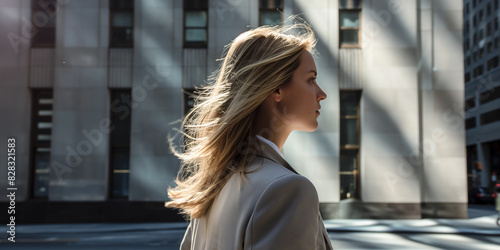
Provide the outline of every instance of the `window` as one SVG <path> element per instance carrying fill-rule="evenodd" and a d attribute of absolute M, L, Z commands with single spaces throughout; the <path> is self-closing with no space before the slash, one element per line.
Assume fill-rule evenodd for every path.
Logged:
<path fill-rule="evenodd" d="M 464 33 L 467 34 L 469 33 L 469 21 L 467 21 L 469 20 L 465 21 L 464 26 Z"/>
<path fill-rule="evenodd" d="M 497 10 L 498 10 L 499 5 L 498 1 L 499 2 L 498 0 L 494 0 L 494 9 Z"/>
<path fill-rule="evenodd" d="M 32 24 L 36 30 L 34 34 L 31 39 L 31 47 L 55 47 L 56 11 L 56 0 L 31 0 L 32 18 Z"/>
<path fill-rule="evenodd" d="M 479 32 L 478 41 L 481 41 L 483 38 L 483 30 L 481 29 L 477 32 Z"/>
<path fill-rule="evenodd" d="M 499 63 L 499 56 L 496 56 L 494 57 L 489 60 L 488 59 L 487 66 L 487 70 L 489 71 L 493 69 L 498 67 Z"/>
<path fill-rule="evenodd" d="M 496 87 L 485 91 L 480 94 L 479 97 L 479 102 L 481 105 L 495 100 L 500 99 L 500 87 Z"/>
<path fill-rule="evenodd" d="M 473 38 L 473 46 L 477 46 L 478 41 L 477 37 L 477 33 L 474 33 Z"/>
<path fill-rule="evenodd" d="M 360 47 L 361 21 L 360 23 L 361 11 L 361 0 L 340 0 L 339 3 L 340 10 L 339 11 L 339 23 L 340 27 L 339 42 L 340 47 Z"/>
<path fill-rule="evenodd" d="M 361 93 L 360 91 L 340 91 L 340 136 L 340 167 L 339 171 L 340 177 L 340 200 L 352 198 L 360 198 L 360 166 L 359 162 L 360 138 L 360 132 L 359 105 Z"/>
<path fill-rule="evenodd" d="M 111 127 L 115 128 L 110 132 L 110 172 L 110 198 L 127 198 L 129 195 L 130 155 L 130 144 L 131 122 L 131 109 L 128 104 L 131 100 L 131 89 L 110 89 L 111 97 Z"/>
<path fill-rule="evenodd" d="M 472 5 L 474 9 L 476 6 L 476 0 L 473 0 L 473 5 Z"/>
<path fill-rule="evenodd" d="M 283 21 L 282 13 L 283 11 L 283 0 L 260 0 L 259 3 L 259 25 L 281 25 Z"/>
<path fill-rule="evenodd" d="M 475 145 L 473 146 L 467 146 L 466 150 L 467 158 L 467 174 L 468 190 L 469 190 L 478 183 L 475 182 L 476 179 L 474 171 L 473 171 L 476 165 L 478 159 L 477 154 L 477 149 Z"/>
<path fill-rule="evenodd" d="M 480 122 L 482 126 L 483 125 L 491 123 L 500 121 L 500 109 L 496 109 L 496 110 L 491 111 L 481 114 L 480 118 Z"/>
<path fill-rule="evenodd" d="M 488 18 L 491 14 L 491 3 L 488 3 L 486 8 L 487 14 L 486 14 Z"/>
<path fill-rule="evenodd" d="M 204 0 L 184 0 L 183 5 L 184 3 L 184 48 L 206 48 L 208 39 L 208 1 Z"/>
<path fill-rule="evenodd" d="M 475 98 L 470 98 L 465 101 L 465 105 L 464 110 L 467 111 L 475 107 Z"/>
<path fill-rule="evenodd" d="M 470 73 L 469 72 L 464 75 L 464 79 L 465 83 L 469 82 L 471 80 L 470 77 Z"/>
<path fill-rule="evenodd" d="M 30 159 L 31 173 L 30 180 L 32 186 L 31 193 L 33 198 L 47 198 L 50 178 L 50 163 L 51 143 L 52 121 L 53 99 L 53 89 L 32 89 L 32 93 L 31 136 L 31 146 Z"/>
<path fill-rule="evenodd" d="M 487 45 L 487 53 L 489 53 L 493 51 L 493 43 L 492 42 L 488 42 Z"/>
<path fill-rule="evenodd" d="M 479 57 L 480 59 L 484 57 L 484 48 L 480 48 L 482 49 L 479 49 Z"/>
<path fill-rule="evenodd" d="M 478 14 L 478 22 L 482 22 L 483 20 L 483 12 L 481 9 Z"/>
<path fill-rule="evenodd" d="M 500 45 L 500 41 L 499 37 L 496 37 L 494 40 L 494 48 L 497 49 L 498 49 Z"/>
<path fill-rule="evenodd" d="M 466 60 L 466 64 L 468 67 L 471 63 L 471 57 L 469 56 L 467 56 Z"/>
<path fill-rule="evenodd" d="M 498 18 L 499 17 L 495 17 L 494 20 L 494 30 L 497 31 L 499 27 Z"/>
<path fill-rule="evenodd" d="M 475 69 L 474 67 L 473 73 L 473 77 L 476 78 L 484 73 L 484 66 L 482 65 L 477 66 Z"/>
<path fill-rule="evenodd" d="M 478 60 L 478 53 L 479 52 L 475 51 L 473 53 L 473 60 L 474 62 Z"/>
<path fill-rule="evenodd" d="M 133 47 L 133 34 L 134 12 L 134 0 L 110 0 L 110 47 Z"/>
<path fill-rule="evenodd" d="M 469 14 L 469 3 L 466 3 L 465 9 L 465 13 L 466 15 Z"/>
<path fill-rule="evenodd" d="M 469 118 L 465 120 L 465 124 L 466 130 L 468 130 L 476 127 L 476 117 L 471 117 L 473 118 Z"/>
<path fill-rule="evenodd" d="M 487 25 L 487 34 L 486 35 L 488 36 L 492 34 L 492 26 L 490 21 Z"/>

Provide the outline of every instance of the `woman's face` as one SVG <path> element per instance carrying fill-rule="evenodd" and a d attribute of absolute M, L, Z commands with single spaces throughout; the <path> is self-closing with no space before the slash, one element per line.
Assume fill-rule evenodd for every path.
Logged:
<path fill-rule="evenodd" d="M 317 69 L 313 57 L 309 52 L 304 50 L 300 56 L 301 63 L 294 73 L 290 82 L 279 89 L 281 99 L 278 104 L 280 107 L 285 123 L 291 130 L 312 131 L 316 130 L 318 126 L 317 118 L 320 114 L 319 110 L 321 107 L 319 102 L 327 97 L 325 93 L 318 85 L 316 81 Z"/>

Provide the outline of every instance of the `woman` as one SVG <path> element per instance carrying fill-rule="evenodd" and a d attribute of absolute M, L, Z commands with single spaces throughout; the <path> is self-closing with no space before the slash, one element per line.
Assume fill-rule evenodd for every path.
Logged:
<path fill-rule="evenodd" d="M 178 186 L 167 191 L 172 201 L 166 203 L 167 207 L 179 208 L 191 220 L 181 245 L 182 249 L 332 249 L 331 244 L 321 218 L 317 193 L 311 182 L 296 172 L 285 160 L 280 150 L 292 130 L 313 131 L 317 128 L 321 100 L 327 97 L 316 82 L 317 70 L 311 53 L 316 43 L 312 30 L 304 23 L 286 27 L 260 27 L 243 33 L 230 43 L 222 64 L 212 79 L 213 83 L 204 89 L 197 100 L 193 109 L 184 120 L 183 125 L 187 141 L 183 153 L 176 153 L 182 161 L 183 168 L 176 181 Z M 300 35 L 288 33 L 297 30 L 303 31 Z"/>

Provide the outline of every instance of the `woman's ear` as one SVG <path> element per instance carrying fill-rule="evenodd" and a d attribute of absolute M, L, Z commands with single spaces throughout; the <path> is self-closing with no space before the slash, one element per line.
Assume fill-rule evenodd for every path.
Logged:
<path fill-rule="evenodd" d="M 280 102 L 282 97 L 281 94 L 281 89 L 276 89 L 275 91 L 270 94 L 270 97 L 276 102 Z"/>

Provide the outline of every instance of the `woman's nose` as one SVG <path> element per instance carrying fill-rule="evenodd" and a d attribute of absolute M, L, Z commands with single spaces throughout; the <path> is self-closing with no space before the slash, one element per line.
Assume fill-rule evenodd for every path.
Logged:
<path fill-rule="evenodd" d="M 326 99 L 327 97 L 326 93 L 319 87 L 318 88 L 318 101 L 320 101 Z"/>

